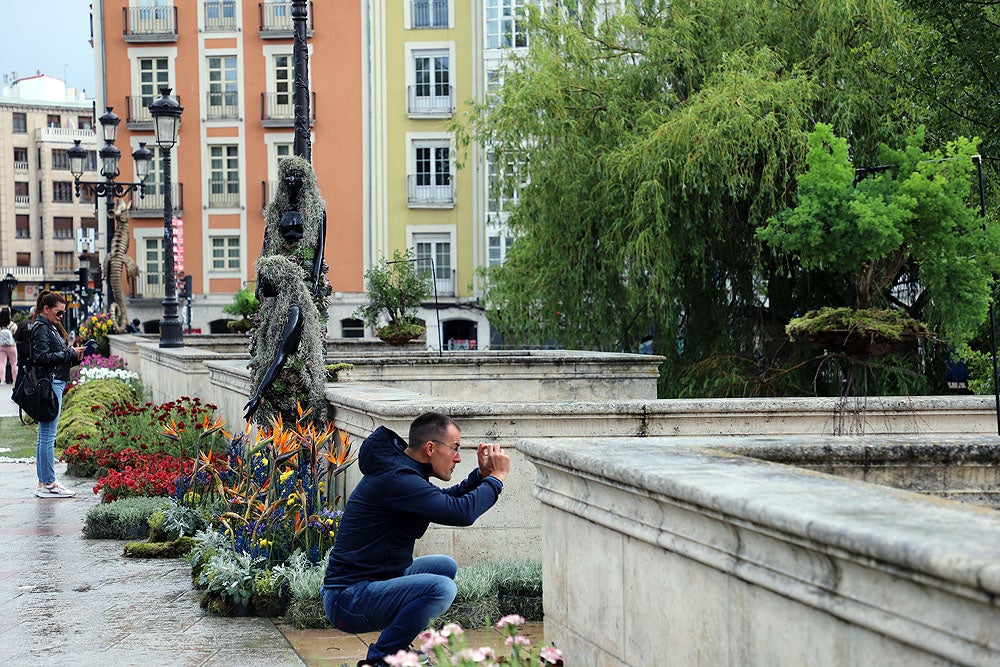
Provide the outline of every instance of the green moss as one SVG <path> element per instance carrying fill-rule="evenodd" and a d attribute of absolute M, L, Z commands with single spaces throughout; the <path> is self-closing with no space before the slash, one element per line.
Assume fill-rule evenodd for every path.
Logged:
<path fill-rule="evenodd" d="M 345 371 L 353 369 L 354 365 L 349 363 L 342 362 L 331 364 L 325 366 L 328 382 L 337 382 L 339 373 Z"/>
<path fill-rule="evenodd" d="M 113 403 L 133 403 L 138 400 L 135 391 L 129 384 L 113 379 L 92 381 L 76 386 L 64 396 L 56 437 L 55 447 L 61 450 L 79 441 L 81 435 L 91 437 L 97 434 L 96 423 Z"/>
<path fill-rule="evenodd" d="M 97 505 L 89 509 L 85 517 L 83 532 L 85 537 L 91 539 L 141 539 L 147 537 L 149 533 L 148 519 L 153 513 L 168 508 L 171 502 L 165 498 L 133 497 Z"/>
<path fill-rule="evenodd" d="M 804 335 L 828 331 L 851 331 L 859 333 L 873 333 L 894 340 L 899 340 L 906 334 L 928 333 L 926 327 L 917 320 L 910 318 L 895 310 L 836 308 L 825 307 L 821 309 L 807 312 L 804 316 L 792 319 L 786 327 L 786 332 L 793 340 Z"/>
<path fill-rule="evenodd" d="M 181 558 L 188 554 L 194 546 L 194 538 L 182 537 L 175 540 L 160 542 L 129 542 L 125 545 L 123 553 L 124 557 L 143 558 Z"/>

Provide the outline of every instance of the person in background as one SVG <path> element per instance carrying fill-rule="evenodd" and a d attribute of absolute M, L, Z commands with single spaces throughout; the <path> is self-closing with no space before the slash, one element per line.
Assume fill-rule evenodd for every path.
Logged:
<path fill-rule="evenodd" d="M 18 326 L 11 319 L 11 313 L 9 307 L 2 307 L 0 311 L 0 375 L 0 379 L 6 380 L 6 366 L 9 362 L 11 369 L 11 384 L 16 383 L 18 371 L 18 353 L 15 336 Z"/>
<path fill-rule="evenodd" d="M 29 331 L 31 365 L 40 374 L 53 374 L 52 388 L 58 399 L 61 410 L 62 396 L 69 378 L 70 366 L 79 363 L 83 356 L 85 347 L 72 347 L 68 345 L 69 336 L 61 322 L 66 310 L 66 302 L 62 295 L 56 292 L 42 291 L 36 303 L 36 318 Z M 75 496 L 75 492 L 61 485 L 55 478 L 54 459 L 54 446 L 59 417 L 58 413 L 52 421 L 38 423 L 38 435 L 36 453 L 36 466 L 38 485 L 35 495 L 41 498 L 63 498 Z"/>
<path fill-rule="evenodd" d="M 406 649 L 428 623 L 448 609 L 456 595 L 457 562 L 447 555 L 430 555 L 413 558 L 414 541 L 423 535 L 430 522 L 453 526 L 469 526 L 497 502 L 510 469 L 510 458 L 499 445 L 479 443 L 477 450 L 478 466 L 459 484 L 442 489 L 429 481 L 430 476 L 448 482 L 460 460 L 461 434 L 457 424 L 445 414 L 430 412 L 418 416 L 410 425 L 408 443 L 392 431 L 380 426 L 364 441 L 359 452 L 359 467 L 364 476 L 348 499 L 327 568 L 321 593 L 326 614 L 333 626 L 350 634 L 383 630 L 359 665 L 386 666 L 385 657 Z"/>
<path fill-rule="evenodd" d="M 125 333 L 129 333 L 136 334 L 142 333 L 141 322 L 138 318 L 133 318 L 131 323 L 127 325 L 125 329 Z"/>

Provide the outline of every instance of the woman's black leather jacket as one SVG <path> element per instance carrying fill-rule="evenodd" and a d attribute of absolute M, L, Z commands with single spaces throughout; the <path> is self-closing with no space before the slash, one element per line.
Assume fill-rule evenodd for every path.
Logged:
<path fill-rule="evenodd" d="M 47 374 L 52 373 L 55 379 L 67 381 L 70 379 L 70 366 L 79 363 L 75 350 L 66 343 L 53 323 L 39 316 L 31 326 L 30 336 L 31 344 L 31 363 L 41 373 Z"/>

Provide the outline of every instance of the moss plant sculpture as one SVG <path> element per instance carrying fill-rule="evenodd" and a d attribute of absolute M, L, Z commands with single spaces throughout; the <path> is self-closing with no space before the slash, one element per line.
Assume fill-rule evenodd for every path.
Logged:
<path fill-rule="evenodd" d="M 370 303 L 357 309 L 354 316 L 362 318 L 367 326 L 377 327 L 376 336 L 390 344 L 399 345 L 422 335 L 426 329 L 416 319 L 417 308 L 432 293 L 428 275 L 418 271 L 414 259 L 409 251 L 405 253 L 395 250 L 391 261 L 383 258 L 365 272 L 366 289 Z M 384 320 L 384 325 L 379 327 Z"/>
<path fill-rule="evenodd" d="M 288 156 L 279 163 L 279 186 L 265 212 L 266 224 L 262 252 L 258 262 L 257 298 L 260 304 L 256 325 L 250 336 L 251 398 L 246 407 L 246 418 L 265 425 L 277 414 L 282 414 L 288 424 L 294 422 L 296 404 L 312 408 L 310 418 L 314 421 L 325 421 L 327 413 L 323 391 L 326 380 L 324 335 L 329 297 L 332 291 L 326 276 L 327 266 L 323 258 L 325 239 L 325 203 L 319 192 L 312 167 L 306 159 Z"/>

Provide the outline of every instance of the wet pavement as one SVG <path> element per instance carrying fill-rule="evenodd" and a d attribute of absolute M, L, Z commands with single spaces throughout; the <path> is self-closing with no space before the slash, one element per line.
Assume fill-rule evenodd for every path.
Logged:
<path fill-rule="evenodd" d="M 56 464 L 57 479 L 77 492 L 76 498 L 42 499 L 33 496 L 36 484 L 34 462 L 4 461 L 0 452 L 0 665 L 42 665 L 46 667 L 104 665 L 252 666 L 263 665 L 352 666 L 366 655 L 368 645 L 378 634 L 350 635 L 334 630 L 298 630 L 261 618 L 223 618 L 207 614 L 198 606 L 199 592 L 192 588 L 189 565 L 181 559 L 132 559 L 122 557 L 124 541 L 83 539 L 82 528 L 86 511 L 100 500 L 91 490 L 95 480 L 64 477 L 65 464 Z M 495 630 L 468 632 L 469 646 L 491 645 L 501 653 L 504 638 Z M 10 385 L 0 385 L 0 416 L 17 415 L 17 407 L 10 400 Z M 541 623 L 524 629 L 534 640 L 541 641 Z"/>

